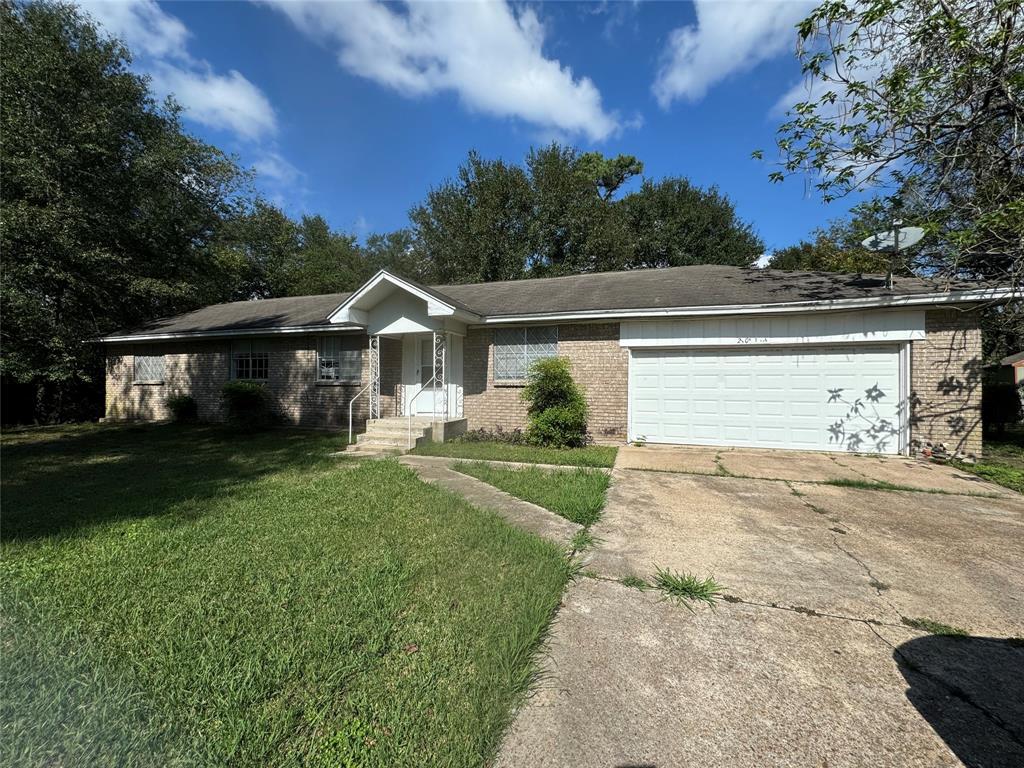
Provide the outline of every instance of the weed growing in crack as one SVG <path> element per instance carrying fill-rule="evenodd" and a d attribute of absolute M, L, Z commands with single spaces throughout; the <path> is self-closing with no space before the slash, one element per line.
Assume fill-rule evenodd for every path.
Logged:
<path fill-rule="evenodd" d="M 654 587 L 661 590 L 668 598 L 685 605 L 692 610 L 691 601 L 703 602 L 713 607 L 715 603 L 726 589 L 711 576 L 701 579 L 692 574 L 675 572 L 669 569 L 664 569 L 657 567 L 654 579 Z"/>
<path fill-rule="evenodd" d="M 869 583 L 875 590 L 881 591 L 885 591 L 890 589 L 891 585 L 885 583 L 878 580 L 872 577 Z"/>
<path fill-rule="evenodd" d="M 937 621 L 925 618 L 914 618 L 902 617 L 901 621 L 906 626 L 936 635 L 953 636 L 967 636 L 969 633 L 964 629 L 956 627 Z"/>
<path fill-rule="evenodd" d="M 651 587 L 650 586 L 647 581 L 636 575 L 629 575 L 620 579 L 620 583 L 625 586 L 643 591 Z"/>
<path fill-rule="evenodd" d="M 588 529 L 584 528 L 576 532 L 573 536 L 570 542 L 570 550 L 573 552 L 582 552 L 591 548 L 596 544 L 596 538 L 592 535 Z"/>

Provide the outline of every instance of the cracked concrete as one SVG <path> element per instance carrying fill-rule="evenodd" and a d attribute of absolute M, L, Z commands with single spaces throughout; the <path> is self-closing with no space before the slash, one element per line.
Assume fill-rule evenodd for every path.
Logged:
<path fill-rule="evenodd" d="M 514 721 L 497 762 L 498 766 L 729 766 L 744 765 L 885 766 L 1024 765 L 1024 643 L 1006 639 L 1024 636 L 1024 502 L 1014 493 L 998 498 L 863 490 L 804 482 L 836 470 L 873 472 L 872 465 L 820 456 L 786 481 L 722 476 L 718 470 L 755 472 L 758 459 L 744 464 L 730 450 L 686 454 L 685 463 L 705 474 L 635 471 L 636 458 L 618 462 L 604 515 L 592 530 L 598 541 L 586 566 L 597 578 L 580 579 L 567 593 L 546 650 L 546 679 Z M 627 575 L 649 576 L 657 566 L 717 577 L 729 594 L 715 610 L 699 607 L 692 611 L 613 581 Z M 929 636 L 901 624 L 903 617 L 932 619 L 970 630 L 968 638 Z M 893 464 L 886 482 L 909 484 Z M 946 474 L 949 483 L 967 482 Z"/>

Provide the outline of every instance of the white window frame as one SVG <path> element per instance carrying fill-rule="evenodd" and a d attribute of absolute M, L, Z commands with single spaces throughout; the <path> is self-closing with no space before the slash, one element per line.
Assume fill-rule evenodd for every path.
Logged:
<path fill-rule="evenodd" d="M 529 369 L 537 360 L 558 356 L 558 326 L 519 326 L 495 329 L 492 343 L 493 349 L 493 380 L 495 384 L 522 384 L 527 380 Z M 510 376 L 506 374 L 510 366 L 509 361 L 498 359 L 506 354 L 519 359 L 515 361 L 515 367 L 522 367 L 514 373 L 523 375 Z M 521 341 L 514 340 L 517 335 L 521 336 Z"/>
<path fill-rule="evenodd" d="M 133 383 L 138 384 L 163 384 L 166 371 L 166 363 L 164 354 L 133 354 Z M 155 371 L 153 365 L 158 365 L 159 376 L 152 375 L 158 371 Z M 140 371 L 140 362 L 142 362 L 142 368 L 147 370 Z M 158 364 L 153 362 L 159 360 Z M 149 374 L 143 376 L 139 374 Z"/>
<path fill-rule="evenodd" d="M 270 372 L 269 343 L 262 340 L 233 341 L 231 348 L 231 378 L 234 380 L 264 382 L 268 381 Z M 239 361 L 245 361 L 248 372 L 252 373 L 255 361 L 262 363 L 266 373 L 264 377 L 239 375 Z"/>
<path fill-rule="evenodd" d="M 317 337 L 316 352 L 316 382 L 331 384 L 358 384 L 362 382 L 363 350 L 358 337 L 339 335 L 324 335 Z"/>

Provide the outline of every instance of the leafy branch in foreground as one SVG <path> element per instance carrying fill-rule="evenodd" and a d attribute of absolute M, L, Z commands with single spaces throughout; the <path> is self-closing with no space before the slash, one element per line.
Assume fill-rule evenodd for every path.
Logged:
<path fill-rule="evenodd" d="M 952 278 L 990 279 L 1019 286 L 1024 268 L 1024 37 L 1021 33 L 1023 0 L 939 0 L 867 0 L 826 0 L 798 26 L 798 53 L 806 80 L 807 98 L 793 105 L 777 139 L 783 167 L 770 175 L 777 182 L 794 173 L 807 174 L 827 202 L 869 187 L 884 191 L 894 213 L 913 208 L 914 222 L 929 231 L 928 245 L 914 252 L 908 271 Z"/>

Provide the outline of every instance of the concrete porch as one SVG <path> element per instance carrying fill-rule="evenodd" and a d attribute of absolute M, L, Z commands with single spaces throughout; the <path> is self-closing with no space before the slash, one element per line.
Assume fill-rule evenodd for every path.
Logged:
<path fill-rule="evenodd" d="M 356 436 L 356 442 L 347 447 L 346 454 L 358 456 L 376 456 L 389 454 L 398 455 L 403 454 L 426 442 L 443 442 L 464 433 L 467 428 L 467 419 L 461 418 L 436 420 L 428 416 L 395 416 L 384 418 L 374 418 L 367 421 L 366 430 Z"/>

